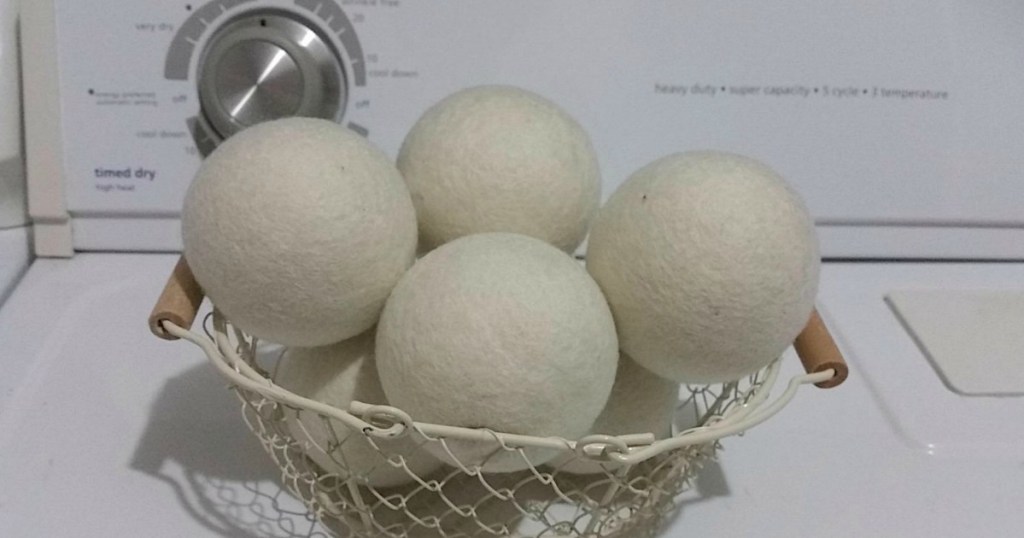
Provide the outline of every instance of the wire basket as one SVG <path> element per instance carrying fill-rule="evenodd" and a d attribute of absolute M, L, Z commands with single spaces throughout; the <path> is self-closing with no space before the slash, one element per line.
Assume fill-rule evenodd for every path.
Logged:
<path fill-rule="evenodd" d="M 779 360 L 742 381 L 716 385 L 684 386 L 676 414 L 677 432 L 669 438 L 656 440 L 653 434 L 616 436 L 590 435 L 581 439 L 543 438 L 417 422 L 405 411 L 389 406 L 353 402 L 348 409 L 338 409 L 296 395 L 273 383 L 274 360 L 265 358 L 258 341 L 235 328 L 215 309 L 200 333 L 188 330 L 203 297 L 182 259 L 149 320 L 156 335 L 167 339 L 184 338 L 200 347 L 240 398 L 245 422 L 280 469 L 283 486 L 299 497 L 326 528 L 344 538 L 595 537 L 654 537 L 676 509 L 676 501 L 708 459 L 714 457 L 723 437 L 738 434 L 770 418 L 789 402 L 802 384 L 814 383 L 824 387 L 839 385 L 846 376 L 846 367 L 816 312 L 795 346 L 809 373 L 793 377 L 780 395 L 768 401 L 779 374 Z M 445 466 L 424 474 L 410 464 L 410 450 L 449 455 Z M 403 475 L 407 484 L 388 488 L 368 486 L 365 477 L 383 467 Z M 348 465 L 344 448 L 358 442 L 379 455 L 370 467 Z M 523 471 L 509 473 L 487 473 L 488 458 L 519 458 Z M 478 445 L 490 456 L 470 462 L 460 460 L 455 446 Z M 312 450 L 331 459 L 333 473 L 322 469 L 310 455 Z M 311 416 L 319 435 L 293 425 L 310 423 Z M 395 440 L 404 440 L 400 451 Z"/>

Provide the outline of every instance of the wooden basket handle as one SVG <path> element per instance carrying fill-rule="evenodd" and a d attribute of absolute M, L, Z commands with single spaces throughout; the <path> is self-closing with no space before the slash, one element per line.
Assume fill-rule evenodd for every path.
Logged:
<path fill-rule="evenodd" d="M 816 373 L 830 369 L 834 370 L 834 377 L 815 384 L 821 388 L 830 388 L 838 386 L 845 381 L 848 376 L 848 367 L 831 334 L 816 309 L 812 313 L 808 324 L 795 340 L 794 347 L 807 373 Z"/>
<path fill-rule="evenodd" d="M 194 277 L 183 255 L 178 261 L 151 313 L 148 321 L 151 332 L 158 337 L 167 340 L 179 339 L 165 331 L 162 325 L 162 321 L 168 321 L 180 327 L 189 329 L 194 321 L 203 299 L 204 293 Z"/>

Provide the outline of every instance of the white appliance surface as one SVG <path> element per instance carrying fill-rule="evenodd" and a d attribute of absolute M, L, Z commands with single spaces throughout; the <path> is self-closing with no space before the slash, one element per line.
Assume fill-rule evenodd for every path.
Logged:
<path fill-rule="evenodd" d="M 939 374 L 952 390 L 967 395 L 995 395 L 1024 396 L 1024 291 L 960 290 L 939 289 L 898 291 L 888 295 L 887 300 Z"/>
<path fill-rule="evenodd" d="M 37 260 L 0 313 L 0 370 L 0 517 L 0 536 L 288 536 L 278 521 L 289 521 L 297 536 L 309 534 L 311 524 L 300 515 L 295 501 L 275 487 L 276 470 L 241 421 L 239 404 L 198 349 L 188 343 L 159 341 L 147 332 L 145 317 L 177 257 L 151 254 L 80 254 L 69 260 Z M 824 267 L 820 305 L 851 365 L 851 376 L 844 386 L 828 391 L 805 387 L 778 416 L 740 437 L 726 439 L 720 462 L 707 467 L 664 536 L 1018 536 L 1024 534 L 1024 515 L 1018 505 L 1024 494 L 1024 398 L 963 397 L 947 389 L 883 300 L 893 290 L 929 288 L 1015 290 L 1024 279 L 1024 264 L 973 264 L 829 263 Z M 782 380 L 798 372 L 798 362 L 789 355 Z"/>
<path fill-rule="evenodd" d="M 30 228 L 24 227 L 0 229 L 0 305 L 2 305 L 28 267 L 31 259 Z"/>
<path fill-rule="evenodd" d="M 298 530 L 313 527 L 296 499 L 282 493 L 276 482 L 277 471 L 240 419 L 240 404 L 199 351 L 187 345 L 158 341 L 148 333 L 145 316 L 177 257 L 150 255 L 81 255 L 69 260 L 37 260 L 0 313 L 0 454 L 0 536 L 169 536 L 306 536 Z M 259 514 L 277 514 L 291 524 L 295 534 L 287 533 Z"/>
<path fill-rule="evenodd" d="M 22 144 L 19 58 L 17 42 L 17 9 L 19 0 L 0 0 L 0 229 L 22 226 L 28 223 Z M 0 298 L 2 298 L 2 286 L 0 286 Z"/>

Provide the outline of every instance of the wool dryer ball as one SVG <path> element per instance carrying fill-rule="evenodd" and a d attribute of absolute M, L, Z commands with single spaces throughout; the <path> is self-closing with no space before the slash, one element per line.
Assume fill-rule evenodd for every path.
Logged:
<path fill-rule="evenodd" d="M 407 135 L 398 158 L 398 165 L 410 189 L 419 220 L 421 246 L 425 251 L 464 235 L 485 232 L 514 232 L 542 239 L 570 253 L 582 242 L 599 204 L 601 183 L 597 159 L 588 136 L 579 124 L 555 104 L 532 92 L 510 86 L 483 86 L 463 90 L 447 97 L 426 111 Z"/>
<path fill-rule="evenodd" d="M 383 311 L 377 335 L 378 366 L 384 390 L 393 405 L 410 413 L 415 421 L 494 430 L 506 433 L 575 439 L 587 432 L 606 403 L 614 381 L 619 353 L 612 315 L 596 283 L 572 257 L 539 240 L 518 234 L 491 233 L 466 236 L 440 247 L 420 259 L 396 286 Z M 449 440 L 448 445 L 464 465 L 480 465 L 489 472 L 507 472 L 524 469 L 529 465 L 517 451 L 505 451 L 496 443 Z M 534 464 L 541 464 L 558 451 L 527 449 Z M 429 443 L 425 447 L 440 457 L 449 459 L 440 443 Z"/>
<path fill-rule="evenodd" d="M 415 212 L 402 178 L 387 156 L 356 134 L 330 121 L 305 118 L 290 118 L 255 125 L 226 140 L 202 164 L 189 189 L 183 206 L 182 225 L 185 257 L 203 290 L 234 325 L 262 339 L 293 346 L 317 346 L 333 343 L 366 331 L 374 324 L 391 289 L 415 258 L 417 236 Z"/>
<path fill-rule="evenodd" d="M 683 383 L 711 383 L 735 380 L 754 372 L 778 357 L 792 342 L 808 321 L 818 288 L 820 259 L 813 221 L 803 203 L 779 175 L 760 162 L 734 154 L 707 151 L 676 154 L 660 159 L 636 172 L 611 197 L 595 219 L 588 245 L 587 267 L 604 291 L 615 317 L 622 348 L 641 365 L 666 378 Z"/>
<path fill-rule="evenodd" d="M 373 447 L 360 430 L 350 428 L 339 420 L 331 421 L 329 428 L 322 416 L 304 409 L 298 417 L 290 412 L 285 421 L 292 436 L 303 448 L 307 456 L 326 471 L 344 477 L 354 475 L 360 483 L 378 487 L 388 487 L 408 483 L 414 480 L 409 471 L 422 478 L 439 468 L 442 464 L 429 454 L 419 449 L 410 437 L 390 441 L 379 439 L 374 440 L 383 451 L 403 457 L 409 470 L 391 465 L 386 456 Z M 374 332 L 370 331 L 354 338 L 329 346 L 314 348 L 292 348 L 287 351 L 274 378 L 276 384 L 300 396 L 344 410 L 354 400 L 373 405 L 387 405 L 374 362 Z"/>
<path fill-rule="evenodd" d="M 626 354 L 622 354 L 620 359 L 612 392 L 605 407 L 590 430 L 595 434 L 622 435 L 644 433 L 653 433 L 656 439 L 662 439 L 670 436 L 673 415 L 679 398 L 679 384 L 657 376 L 639 365 Z"/>
<path fill-rule="evenodd" d="M 633 434 L 650 433 L 657 439 L 665 439 L 671 435 L 673 419 L 679 396 L 679 384 L 658 376 L 639 365 L 627 355 L 622 354 L 611 394 L 604 409 L 591 428 L 593 434 L 611 435 L 616 436 Z M 617 463 L 580 457 L 573 453 L 557 457 L 549 466 L 563 472 L 575 474 L 589 474 L 615 470 L 621 466 Z"/>

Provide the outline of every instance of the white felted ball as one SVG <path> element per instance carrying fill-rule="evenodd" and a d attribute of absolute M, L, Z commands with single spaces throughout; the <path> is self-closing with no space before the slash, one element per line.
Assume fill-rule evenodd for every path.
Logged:
<path fill-rule="evenodd" d="M 417 239 L 415 212 L 403 180 L 387 156 L 359 136 L 333 122 L 306 118 L 289 118 L 255 125 L 228 139 L 203 162 L 187 194 L 183 207 L 182 224 L 185 256 L 199 284 L 216 305 L 238 327 L 260 338 L 287 345 L 316 346 L 340 341 L 371 328 L 392 288 L 414 259 Z"/>
<path fill-rule="evenodd" d="M 287 351 L 275 375 L 275 383 L 300 396 L 344 410 L 355 400 L 374 405 L 387 404 L 373 359 L 374 339 L 373 330 L 364 334 L 331 346 L 312 348 L 293 348 Z M 340 420 L 332 420 L 329 427 L 323 416 L 303 410 L 298 416 L 290 415 L 285 419 L 290 432 L 303 448 L 307 456 L 328 472 L 344 477 L 354 475 L 360 483 L 378 487 L 390 487 L 411 482 L 415 479 L 404 468 L 391 465 L 384 454 L 375 449 L 360 430 L 350 428 Z M 410 472 L 422 478 L 439 468 L 442 463 L 421 448 L 409 436 L 395 440 L 374 439 L 377 445 L 391 455 L 403 457 Z"/>
<path fill-rule="evenodd" d="M 539 238 L 571 253 L 580 244 L 599 205 L 601 184 L 597 158 L 587 135 L 578 123 L 555 104 L 529 91 L 509 86 L 483 86 L 460 91 L 435 104 L 419 119 L 405 139 L 398 158 L 398 165 L 410 189 L 419 219 L 421 248 L 430 249 L 461 236 L 484 232 L 513 232 Z"/>
<path fill-rule="evenodd" d="M 586 433 L 605 405 L 614 380 L 618 355 L 617 340 L 611 313 L 596 283 L 572 257 L 537 239 L 515 234 L 491 233 L 464 237 L 442 246 L 419 260 L 397 285 L 382 313 L 377 336 L 378 367 L 385 392 L 394 406 L 406 410 L 417 421 L 537 436 L 557 436 L 574 439 Z M 489 472 L 506 472 L 528 468 L 528 463 L 516 452 L 506 452 L 495 443 L 449 441 L 449 446 L 465 466 L 480 465 Z M 528 450 L 537 465 L 555 453 Z M 426 445 L 440 457 L 448 458 L 439 442 Z"/>
<path fill-rule="evenodd" d="M 591 433 L 616 436 L 632 434 L 653 433 L 656 439 L 665 439 L 671 435 L 672 423 L 679 396 L 679 384 L 658 376 L 639 365 L 627 355 L 622 354 L 611 394 L 605 407 L 591 429 Z M 613 462 L 603 462 L 567 454 L 550 462 L 549 466 L 558 470 L 575 474 L 588 474 L 617 469 L 620 465 Z"/>
<path fill-rule="evenodd" d="M 596 218 L 588 245 L 587 268 L 601 286 L 614 313 L 622 349 L 643 366 L 664 377 L 683 383 L 710 383 L 732 381 L 752 373 L 781 355 L 807 323 L 817 291 L 820 261 L 813 221 L 801 200 L 772 169 L 752 159 L 733 154 L 706 151 L 671 155 L 640 169 L 615 192 Z"/>

